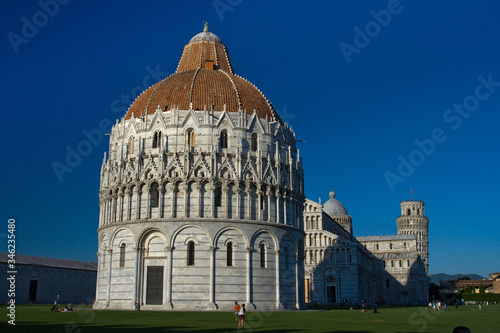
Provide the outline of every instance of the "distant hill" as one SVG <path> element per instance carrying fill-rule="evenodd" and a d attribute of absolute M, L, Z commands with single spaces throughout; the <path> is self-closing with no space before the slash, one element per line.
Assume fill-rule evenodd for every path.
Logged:
<path fill-rule="evenodd" d="M 451 275 L 443 273 L 438 273 L 440 274 L 432 274 L 430 275 L 431 281 L 432 283 L 439 284 L 440 279 L 441 280 L 451 280 L 464 277 L 468 277 L 472 280 L 478 280 L 485 279 L 485 277 L 475 274 L 457 274 Z"/>

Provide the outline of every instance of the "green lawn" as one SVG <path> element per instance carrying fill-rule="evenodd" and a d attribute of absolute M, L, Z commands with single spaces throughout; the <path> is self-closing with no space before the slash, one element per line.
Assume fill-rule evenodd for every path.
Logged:
<path fill-rule="evenodd" d="M 457 310 L 450 306 L 447 311 L 438 312 L 419 307 L 393 308 L 381 308 L 379 313 L 363 313 L 359 310 L 320 310 L 273 312 L 256 312 L 248 311 L 244 331 L 255 332 L 355 332 L 361 333 L 370 332 L 390 333 L 395 332 L 424 332 L 433 333 L 442 332 L 451 333 L 454 327 L 461 325 L 469 327 L 473 333 L 500 333 L 500 305 L 483 306 L 483 311 L 478 311 L 478 306 L 462 306 Z M 82 310 L 76 313 L 50 313 L 51 305 L 26 305 L 16 307 L 16 326 L 7 325 L 7 308 L 3 306 L 1 312 L 2 320 L 0 332 L 69 332 L 74 333 L 97 332 L 140 332 L 144 333 L 161 332 L 187 332 L 192 331 L 208 333 L 235 332 L 237 325 L 231 312 L 160 312 L 104 311 Z"/>

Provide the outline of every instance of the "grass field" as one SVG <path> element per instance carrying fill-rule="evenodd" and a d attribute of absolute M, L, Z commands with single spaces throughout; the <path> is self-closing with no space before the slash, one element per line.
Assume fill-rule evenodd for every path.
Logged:
<path fill-rule="evenodd" d="M 381 308 L 378 313 L 363 313 L 359 310 L 322 309 L 318 310 L 274 312 L 247 312 L 244 331 L 251 332 L 319 332 L 356 333 L 379 332 L 383 333 L 400 332 L 422 332 L 435 333 L 442 332 L 451 333 L 454 327 L 462 325 L 470 328 L 473 333 L 500 333 L 500 305 L 483 306 L 483 311 L 478 311 L 478 306 L 461 306 L 457 311 L 453 306 L 444 311 L 436 311 L 428 310 L 423 307 Z M 16 326 L 7 324 L 8 319 L 6 306 L 2 307 L 2 320 L 0 332 L 69 332 L 74 333 L 97 332 L 140 332 L 144 333 L 161 332 L 199 332 L 208 333 L 235 332 L 237 325 L 232 312 L 172 312 L 94 311 L 89 308 L 75 313 L 56 313 L 50 312 L 51 305 L 25 305 L 16 307 Z"/>

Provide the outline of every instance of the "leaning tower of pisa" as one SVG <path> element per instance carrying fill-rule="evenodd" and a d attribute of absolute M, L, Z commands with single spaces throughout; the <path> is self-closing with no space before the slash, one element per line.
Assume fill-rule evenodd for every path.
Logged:
<path fill-rule="evenodd" d="M 429 255 L 428 248 L 428 231 L 429 221 L 424 212 L 424 202 L 420 200 L 412 200 L 408 201 L 404 200 L 401 203 L 401 215 L 397 218 L 396 222 L 399 235 L 417 235 L 417 251 L 425 266 L 427 274 L 429 266 L 428 259 Z"/>

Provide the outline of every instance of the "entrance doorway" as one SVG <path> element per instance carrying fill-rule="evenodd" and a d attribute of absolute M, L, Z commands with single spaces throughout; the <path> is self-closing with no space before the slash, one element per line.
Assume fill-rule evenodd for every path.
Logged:
<path fill-rule="evenodd" d="M 163 278 L 164 266 L 147 266 L 147 279 L 146 300 L 146 304 L 151 305 L 162 305 L 163 291 Z"/>
<path fill-rule="evenodd" d="M 37 280 L 30 280 L 29 291 L 29 296 L 28 300 L 34 302 L 36 301 L 37 287 Z"/>
<path fill-rule="evenodd" d="M 330 302 L 336 302 L 336 295 L 335 286 L 327 286 L 327 301 Z"/>

